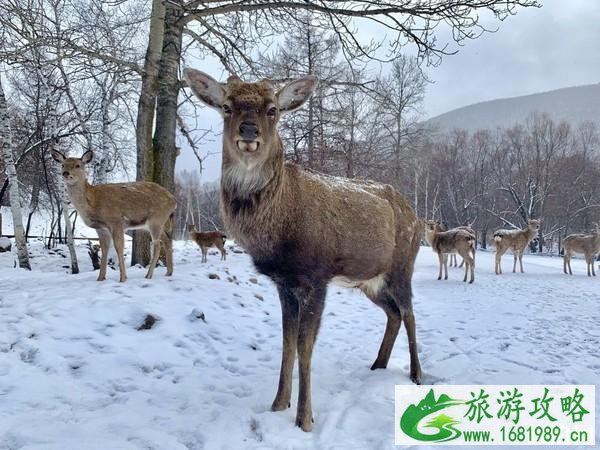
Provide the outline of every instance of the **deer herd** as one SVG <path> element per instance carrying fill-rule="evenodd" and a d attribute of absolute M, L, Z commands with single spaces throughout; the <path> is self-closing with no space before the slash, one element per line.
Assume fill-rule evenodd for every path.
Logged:
<path fill-rule="evenodd" d="M 223 119 L 223 141 L 221 187 L 221 212 L 226 229 L 251 257 L 258 271 L 271 278 L 277 289 L 281 305 L 283 332 L 281 365 L 277 392 L 270 409 L 278 411 L 291 407 L 292 375 L 296 358 L 299 366 L 299 388 L 295 423 L 305 432 L 313 428 L 311 393 L 311 359 L 324 308 L 328 283 L 333 282 L 359 289 L 386 314 L 386 324 L 382 342 L 371 370 L 386 368 L 400 328 L 404 324 L 408 341 L 411 380 L 419 385 L 422 376 L 417 349 L 416 325 L 413 312 L 411 280 L 422 234 L 439 259 L 439 280 L 448 278 L 448 255 L 456 267 L 456 254 L 461 256 L 465 282 L 474 283 L 477 232 L 468 226 L 446 230 L 439 220 L 420 220 L 404 196 L 389 185 L 320 175 L 285 161 L 282 141 L 276 128 L 280 118 L 302 106 L 314 91 L 316 80 L 309 75 L 290 82 L 279 90 L 268 80 L 248 84 L 234 75 L 222 84 L 205 73 L 187 68 L 183 73 L 187 84 L 200 101 L 217 111 Z M 102 256 L 98 281 L 105 280 L 108 248 L 112 240 L 118 256 L 121 282 L 126 280 L 124 256 L 124 232 L 129 229 L 146 229 L 152 238 L 152 255 L 146 278 L 152 278 L 162 245 L 165 251 L 168 276 L 174 273 L 171 238 L 176 201 L 173 195 L 156 183 L 147 182 L 89 185 L 85 175 L 85 166 L 94 157 L 90 150 L 80 158 L 67 157 L 55 150 L 51 155 L 60 164 L 70 199 L 84 222 L 98 232 Z M 540 229 L 540 220 L 531 219 L 523 230 L 497 230 L 493 237 L 496 249 L 495 274 L 501 274 L 501 256 L 509 249 L 514 255 L 513 273 L 518 262 L 523 273 L 523 253 Z M 589 275 L 595 275 L 594 258 L 600 251 L 600 229 L 597 223 L 595 233 L 570 235 L 564 241 L 564 272 L 571 274 L 570 258 L 574 252 L 585 254 Z M 226 259 L 225 236 L 221 231 L 197 232 L 194 225 L 187 224 L 188 235 L 202 250 L 202 263 L 207 261 L 208 250 L 212 245 L 220 251 L 222 260 Z"/>

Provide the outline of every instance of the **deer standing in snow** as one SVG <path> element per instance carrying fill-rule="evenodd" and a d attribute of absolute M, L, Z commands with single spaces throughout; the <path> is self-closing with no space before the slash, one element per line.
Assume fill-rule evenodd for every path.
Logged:
<path fill-rule="evenodd" d="M 109 247 L 112 239 L 119 261 L 120 283 L 127 280 L 124 256 L 124 231 L 131 229 L 144 229 L 150 232 L 152 239 L 152 256 L 146 278 L 152 278 L 159 255 L 162 241 L 166 252 L 167 276 L 173 274 L 172 241 L 165 228 L 171 229 L 176 203 L 174 196 L 161 186 L 152 182 L 136 182 L 101 184 L 93 186 L 86 181 L 85 165 L 93 160 L 93 151 L 87 151 L 81 158 L 67 157 L 58 151 L 52 150 L 52 158 L 62 165 L 62 173 L 70 199 L 85 224 L 97 231 L 101 249 L 101 260 L 98 281 L 104 281 L 106 276 Z"/>
<path fill-rule="evenodd" d="M 444 268 L 444 280 L 448 280 L 448 268 L 447 270 L 448 254 L 457 253 L 461 255 L 465 264 L 465 273 L 463 281 L 466 282 L 470 271 L 470 283 L 474 283 L 475 251 L 475 236 L 463 229 L 457 228 L 442 232 L 443 228 L 438 220 L 427 220 L 425 223 L 425 235 L 433 250 L 438 255 L 439 261 L 439 271 L 438 280 L 442 280 L 443 270 Z"/>
<path fill-rule="evenodd" d="M 295 424 L 306 432 L 313 428 L 311 397 L 311 359 L 324 308 L 327 286 L 331 280 L 360 289 L 387 314 L 387 324 L 378 355 L 370 369 L 386 368 L 400 325 L 405 324 L 409 346 L 411 380 L 420 384 L 421 372 L 417 351 L 416 328 L 412 305 L 411 280 L 421 232 L 421 224 L 405 197 L 387 185 L 320 175 L 285 162 L 282 142 L 277 131 L 277 124 L 281 116 L 298 108 L 311 96 L 316 80 L 309 76 L 291 82 L 278 91 L 270 81 L 247 83 L 233 75 L 224 85 L 198 70 L 186 69 L 183 74 L 196 97 L 222 114 L 224 124 L 221 187 L 221 209 L 227 230 L 249 253 L 258 271 L 270 277 L 277 286 L 282 309 L 283 335 L 282 361 L 278 389 L 271 408 L 274 412 L 290 407 L 293 368 L 297 353 L 299 365 L 299 390 Z"/>
<path fill-rule="evenodd" d="M 587 266 L 587 276 L 596 276 L 595 272 L 594 263 L 597 254 L 600 253 L 600 223 L 595 223 L 595 232 L 588 234 L 572 234 L 566 237 L 563 241 L 564 254 L 563 259 L 563 270 L 566 275 L 568 267 L 568 274 L 572 275 L 572 272 L 570 262 L 572 253 L 580 253 L 584 254 Z"/>
<path fill-rule="evenodd" d="M 202 254 L 202 263 L 207 262 L 207 255 L 210 247 L 215 246 L 221 254 L 221 260 L 226 260 L 226 251 L 224 247 L 226 235 L 219 231 L 200 232 L 196 231 L 196 226 L 193 224 L 187 224 L 187 228 L 188 236 L 200 247 Z"/>
<path fill-rule="evenodd" d="M 502 274 L 501 263 L 501 257 L 507 250 L 511 249 L 513 253 L 514 259 L 513 274 L 516 270 L 517 258 L 519 261 L 521 273 L 524 273 L 522 261 L 523 253 L 525 249 L 533 239 L 538 232 L 541 225 L 541 221 L 537 219 L 529 219 L 527 227 L 523 229 L 509 230 L 499 229 L 493 235 L 496 247 L 495 260 L 495 274 Z"/>

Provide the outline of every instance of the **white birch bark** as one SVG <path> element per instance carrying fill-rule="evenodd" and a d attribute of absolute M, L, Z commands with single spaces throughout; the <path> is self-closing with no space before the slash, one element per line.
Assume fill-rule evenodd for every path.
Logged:
<path fill-rule="evenodd" d="M 58 185 L 58 195 L 62 210 L 63 217 L 65 225 L 65 234 L 67 238 L 67 244 L 70 255 L 71 263 L 71 273 L 75 274 L 79 273 L 78 261 L 73 236 L 73 225 L 69 219 L 70 211 L 70 201 L 63 178 L 59 173 L 56 177 Z M 46 93 L 41 97 L 47 99 L 47 111 L 50 116 L 49 119 L 48 133 L 51 139 L 52 146 L 56 145 L 57 140 L 53 138 L 57 135 L 57 119 L 56 112 L 52 104 L 53 99 L 51 97 L 49 88 L 46 82 L 47 76 L 42 69 L 38 69 L 38 76 L 41 80 L 43 89 Z"/>
<path fill-rule="evenodd" d="M 12 217 L 19 267 L 29 270 L 31 270 L 25 236 L 22 218 L 22 210 L 20 202 L 20 193 L 14 158 L 12 151 L 12 143 L 8 107 L 2 85 L 2 82 L 0 78 L 0 145 L 4 159 L 6 175 L 9 181 L 9 191 Z"/>

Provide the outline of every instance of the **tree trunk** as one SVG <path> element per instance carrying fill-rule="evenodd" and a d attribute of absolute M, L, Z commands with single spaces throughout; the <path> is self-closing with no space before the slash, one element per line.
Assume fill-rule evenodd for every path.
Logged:
<path fill-rule="evenodd" d="M 109 128 L 110 122 L 109 111 L 111 100 L 111 88 L 109 85 L 108 89 L 103 92 L 101 103 L 101 134 L 100 138 L 101 144 L 101 151 L 99 155 L 99 159 L 97 163 L 96 170 L 95 184 L 105 184 L 107 181 L 109 169 L 109 162 L 110 142 L 109 135 L 110 131 Z M 105 82 L 110 83 L 110 79 Z"/>
<path fill-rule="evenodd" d="M 177 102 L 180 85 L 178 72 L 181 55 L 182 36 L 183 34 L 182 9 L 167 2 L 165 13 L 165 23 L 162 54 L 159 67 L 155 130 L 152 143 L 153 161 L 153 173 L 152 180 L 164 187 L 171 193 L 175 193 L 175 163 L 177 154 L 176 139 L 177 113 Z"/>
<path fill-rule="evenodd" d="M 64 180 L 59 173 L 56 177 L 58 185 L 58 191 L 59 201 L 62 211 L 63 218 L 65 222 L 65 240 L 69 250 L 71 262 L 71 271 L 73 275 L 79 273 L 78 262 L 74 242 L 72 225 L 69 219 L 70 201 Z M 48 120 L 48 133 L 51 140 L 49 151 L 57 146 L 58 140 L 55 136 L 57 135 L 57 116 L 56 111 L 50 103 L 52 100 L 48 86 L 44 77 L 46 75 L 40 71 L 38 74 L 42 81 L 48 105 L 47 109 L 50 113 Z M 60 239 L 60 213 L 57 220 L 59 237 Z M 53 170 L 58 170 L 56 164 Z"/>
<path fill-rule="evenodd" d="M 65 232 L 66 240 L 70 255 L 71 263 L 71 274 L 79 274 L 78 261 L 73 238 L 73 226 L 70 219 L 68 195 L 64 181 L 61 177 L 57 177 L 59 185 L 59 192 L 62 214 L 65 224 Z M 60 224 L 60 217 L 58 221 Z"/>
<path fill-rule="evenodd" d="M 12 151 L 12 145 L 10 123 L 8 108 L 0 78 L 0 145 L 5 166 L 6 175 L 9 181 L 9 191 L 14 233 L 16 243 L 19 267 L 29 270 L 31 270 L 22 219 L 22 212 L 20 202 L 20 194 L 14 158 Z"/>
<path fill-rule="evenodd" d="M 152 0 L 152 13 L 147 51 L 145 56 L 144 71 L 138 106 L 136 125 L 137 172 L 135 178 L 139 181 L 151 181 L 153 172 L 153 159 L 152 140 L 156 102 L 156 97 L 158 89 L 158 75 L 163 43 L 165 12 L 165 5 L 162 0 Z M 146 267 L 150 261 L 150 237 L 148 233 L 142 230 L 136 230 L 133 234 L 131 265 L 139 264 Z"/>
<path fill-rule="evenodd" d="M 65 223 L 66 229 L 67 243 L 70 255 L 71 261 L 71 274 L 78 274 L 79 272 L 78 261 L 74 243 L 73 229 L 72 224 L 69 217 L 69 211 L 68 204 L 65 203 L 63 206 L 63 216 Z"/>

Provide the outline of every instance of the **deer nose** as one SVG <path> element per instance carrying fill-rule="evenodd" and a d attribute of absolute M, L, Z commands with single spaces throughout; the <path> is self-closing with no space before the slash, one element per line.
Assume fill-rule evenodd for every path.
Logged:
<path fill-rule="evenodd" d="M 239 132 L 242 139 L 247 140 L 255 140 L 258 135 L 258 128 L 256 124 L 251 122 L 242 122 L 239 127 Z"/>
<path fill-rule="evenodd" d="M 69 172 L 68 171 L 64 171 L 63 174 L 64 178 L 65 177 L 69 176 Z"/>

